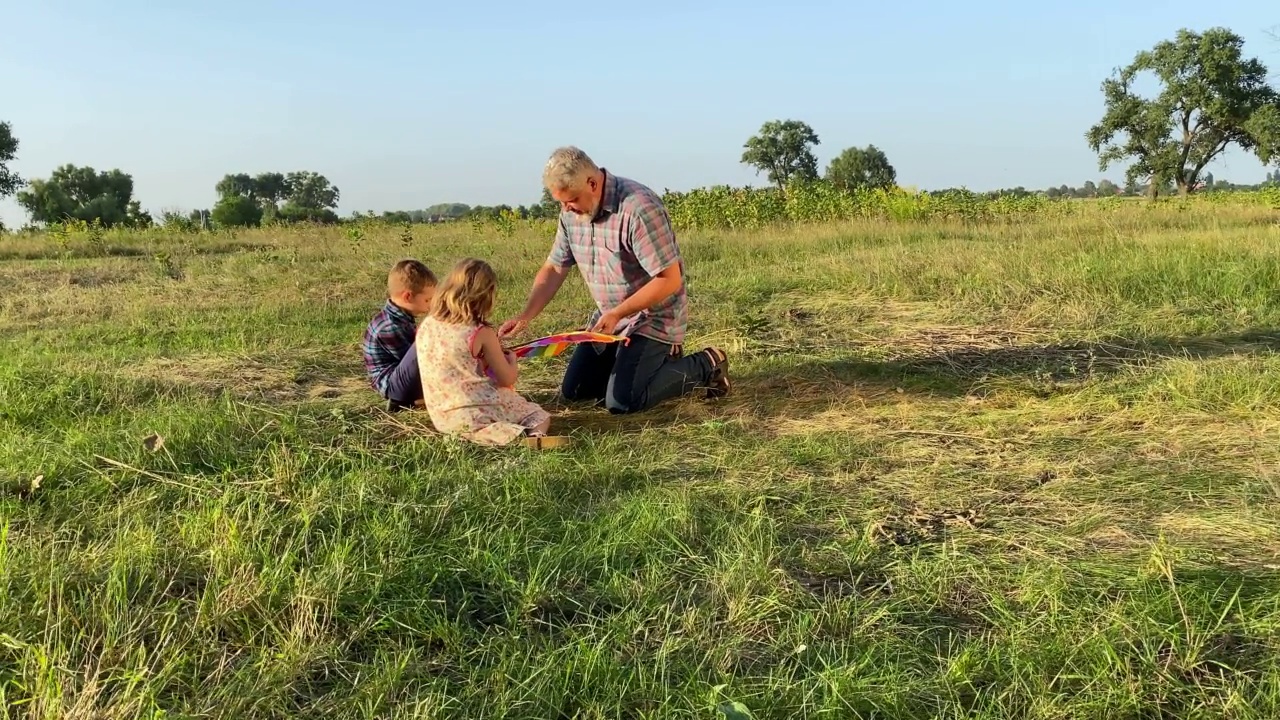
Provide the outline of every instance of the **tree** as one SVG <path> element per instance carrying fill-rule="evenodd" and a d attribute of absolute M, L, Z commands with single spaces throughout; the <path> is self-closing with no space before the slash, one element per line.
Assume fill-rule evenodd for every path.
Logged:
<path fill-rule="evenodd" d="M 274 172 L 258 174 L 253 180 L 254 187 L 257 199 L 268 209 L 274 209 L 286 197 L 287 191 L 286 179 L 282 173 Z"/>
<path fill-rule="evenodd" d="M 547 218 L 557 218 L 560 214 L 562 210 L 561 204 L 552 195 L 548 189 L 544 187 L 537 207 L 540 208 L 540 216 Z"/>
<path fill-rule="evenodd" d="M 123 225 L 132 226 L 145 226 L 153 223 L 149 213 L 142 210 L 138 201 L 132 199 L 133 178 L 117 169 L 99 172 L 90 167 L 79 167 L 67 164 L 56 169 L 48 180 L 31 180 L 28 189 L 17 193 L 17 201 L 31 216 L 33 221 L 39 223 L 62 222 L 70 218 L 87 222 L 99 221 L 105 226 Z"/>
<path fill-rule="evenodd" d="M 791 120 L 774 120 L 763 123 L 758 134 L 745 141 L 741 162 L 756 167 L 757 173 L 766 172 L 770 181 L 782 189 L 792 180 L 811 180 L 817 178 L 817 160 L 811 149 L 821 143 L 813 128 L 801 121 Z"/>
<path fill-rule="evenodd" d="M 850 147 L 846 149 L 830 162 L 826 170 L 826 179 L 837 187 L 846 190 L 855 190 L 861 188 L 874 188 L 888 189 L 896 186 L 896 172 L 884 152 L 873 145 L 869 145 L 865 148 Z"/>
<path fill-rule="evenodd" d="M 1276 108 L 1280 101 L 1280 94 L 1267 83 L 1267 69 L 1258 59 L 1242 59 L 1243 39 L 1225 28 L 1213 28 L 1201 33 L 1180 29 L 1174 40 L 1157 43 L 1153 49 L 1138 53 L 1132 63 L 1101 83 L 1107 110 L 1100 122 L 1088 130 L 1085 136 L 1090 148 L 1099 154 L 1100 168 L 1105 171 L 1111 163 L 1130 157 L 1136 158 L 1125 175 L 1129 182 L 1149 177 L 1149 190 L 1154 198 L 1159 188 L 1173 182 L 1180 194 L 1190 193 L 1204 167 L 1233 143 L 1264 158 L 1276 153 L 1280 130 L 1280 116 Z M 1143 98 L 1133 91 L 1134 80 L 1142 73 L 1152 73 L 1164 87 L 1155 98 Z"/>
<path fill-rule="evenodd" d="M 257 194 L 257 185 L 252 177 L 244 173 L 226 175 L 215 187 L 215 191 L 220 198 L 236 197 L 240 196 L 256 200 Z"/>
<path fill-rule="evenodd" d="M 339 221 L 335 210 L 340 192 L 322 175 L 308 170 L 288 173 L 268 172 L 253 176 L 243 173 L 227 175 L 214 187 L 220 198 L 219 204 L 223 217 L 229 220 L 226 224 L 241 226 L 279 219 L 288 222 L 304 221 L 333 223 Z M 251 212 L 247 205 L 237 199 L 245 199 L 259 208 L 259 212 Z M 215 222 L 225 223 L 215 217 Z"/>
<path fill-rule="evenodd" d="M 339 190 L 322 175 L 311 171 L 290 172 L 283 180 L 283 187 L 286 204 L 309 210 L 336 209 L 339 197 Z"/>
<path fill-rule="evenodd" d="M 16 155 L 19 145 L 18 139 L 12 133 L 12 128 L 9 122 L 0 122 L 0 199 L 7 197 L 18 191 L 25 183 L 19 176 L 8 168 L 8 164 L 16 159 Z"/>
<path fill-rule="evenodd" d="M 255 199 L 247 195 L 235 194 L 228 194 L 219 199 L 212 209 L 210 216 L 211 220 L 219 227 L 247 227 L 260 225 L 264 210 L 261 204 Z"/>
<path fill-rule="evenodd" d="M 1276 164 L 1280 167 L 1280 101 L 1261 108 L 1251 116 L 1245 125 L 1246 132 L 1257 142 L 1255 153 L 1264 165 Z"/>
<path fill-rule="evenodd" d="M 138 200 L 131 200 L 128 204 L 126 211 L 125 225 L 129 227 L 140 228 L 150 227 L 154 224 L 154 220 L 150 213 L 142 209 Z"/>
<path fill-rule="evenodd" d="M 260 175 L 265 195 L 272 198 L 281 197 L 285 203 L 277 209 L 274 202 L 268 202 L 267 211 L 276 219 L 286 222 L 309 222 L 336 223 L 339 219 L 335 211 L 340 191 L 322 175 L 311 171 L 298 171 L 282 175 L 274 173 Z"/>

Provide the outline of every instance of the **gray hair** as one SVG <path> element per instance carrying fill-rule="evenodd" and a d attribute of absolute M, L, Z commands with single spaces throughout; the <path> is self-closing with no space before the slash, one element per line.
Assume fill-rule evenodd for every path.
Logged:
<path fill-rule="evenodd" d="M 545 166 L 543 173 L 543 183 L 548 189 L 561 190 L 577 186 L 590 175 L 595 173 L 599 169 L 592 159 L 582 150 L 573 146 L 559 147 L 552 153 Z"/>

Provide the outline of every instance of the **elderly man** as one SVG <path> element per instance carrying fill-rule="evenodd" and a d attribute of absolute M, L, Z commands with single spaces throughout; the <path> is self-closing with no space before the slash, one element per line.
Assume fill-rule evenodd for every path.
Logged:
<path fill-rule="evenodd" d="M 604 333 L 627 332 L 630 343 L 605 345 L 580 344 L 572 355 L 561 388 L 565 400 L 600 400 L 614 414 L 638 412 L 665 400 L 704 389 L 708 399 L 724 397 L 730 389 L 725 352 L 710 347 L 687 357 L 682 352 L 687 320 L 687 300 L 681 255 L 666 210 L 656 193 L 638 182 L 609 173 L 574 146 L 554 150 L 544 169 L 543 183 L 562 208 L 553 247 L 534 282 L 524 311 L 501 325 L 499 332 L 504 337 L 523 330 L 555 296 L 573 266 L 577 265 L 598 308 L 587 324 L 591 330 Z"/>

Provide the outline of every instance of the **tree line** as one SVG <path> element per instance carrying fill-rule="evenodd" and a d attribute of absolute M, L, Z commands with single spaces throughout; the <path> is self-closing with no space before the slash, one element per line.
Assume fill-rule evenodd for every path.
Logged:
<path fill-rule="evenodd" d="M 1232 145 L 1254 154 L 1265 165 L 1280 163 L 1280 93 L 1268 83 L 1268 69 L 1258 58 L 1244 58 L 1242 37 L 1225 28 L 1212 28 L 1203 32 L 1180 29 L 1175 37 L 1138 53 L 1132 62 L 1101 83 L 1106 108 L 1101 120 L 1085 132 L 1085 141 L 1098 156 L 1101 171 L 1122 160 L 1130 160 L 1123 189 L 1106 180 L 1078 191 L 1065 185 L 1043 191 L 1049 197 L 1085 197 L 1144 193 L 1153 197 L 1172 192 L 1185 195 L 1204 188 L 1222 189 L 1204 169 Z M 818 163 L 812 149 L 821 143 L 814 129 L 800 120 L 769 120 L 745 144 L 741 162 L 753 166 L 781 190 L 794 181 L 811 182 L 818 179 Z M 882 151 L 871 145 L 845 149 L 827 166 L 823 179 L 841 189 L 887 187 L 895 184 L 895 172 Z M 1133 88 L 1138 77 L 1150 75 L 1158 81 L 1162 89 L 1153 97 L 1144 97 Z M 1268 173 L 1267 184 L 1280 183 L 1280 173 Z M 1016 194 L 1029 192 L 1019 187 L 1007 193 Z"/>
<path fill-rule="evenodd" d="M 1268 68 L 1258 59 L 1244 57 L 1242 37 L 1225 28 L 1212 28 L 1200 33 L 1186 29 L 1142 52 L 1100 84 L 1106 107 L 1102 118 L 1084 133 L 1084 140 L 1098 156 L 1100 171 L 1128 160 L 1123 186 L 1106 179 L 1077 188 L 1064 185 L 1037 191 L 1017 188 L 989 191 L 992 196 L 1041 194 L 1050 198 L 1177 194 L 1248 187 L 1217 180 L 1205 168 L 1232 145 L 1255 155 L 1264 165 L 1280 163 L 1280 92 L 1268 83 Z M 103 171 L 67 164 L 55 169 L 48 179 L 23 180 L 8 168 L 20 147 L 9 123 L 0 121 L 0 198 L 14 195 L 34 223 L 47 224 L 69 219 L 110 225 L 146 226 L 155 222 L 133 196 L 133 177 L 117 169 Z M 780 119 L 766 122 L 744 143 L 741 162 L 755 168 L 781 191 L 794 182 L 822 182 L 842 191 L 896 187 L 898 175 L 885 153 L 874 144 L 845 148 L 830 161 L 820 177 L 814 148 L 821 143 L 815 130 L 802 120 Z M 237 226 L 301 222 L 336 223 L 339 191 L 324 175 L 309 170 L 286 173 L 229 174 L 216 184 L 217 201 L 211 210 L 196 210 L 184 217 L 166 211 L 161 221 Z M 374 218 L 398 222 L 443 222 L 474 218 L 554 218 L 560 208 L 544 189 L 540 201 L 526 206 L 471 206 L 460 203 L 439 204 L 421 210 L 355 213 L 353 219 Z M 1153 96 L 1139 95 L 1133 84 L 1142 75 L 1157 79 L 1160 90 Z M 1266 184 L 1280 184 L 1280 171 L 1268 172 Z"/>

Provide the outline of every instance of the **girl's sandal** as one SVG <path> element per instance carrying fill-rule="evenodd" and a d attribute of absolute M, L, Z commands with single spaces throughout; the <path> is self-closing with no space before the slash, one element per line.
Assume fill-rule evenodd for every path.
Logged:
<path fill-rule="evenodd" d="M 572 445 L 572 439 L 567 436 L 527 435 L 521 438 L 522 445 L 528 448 L 538 450 L 564 448 Z"/>

